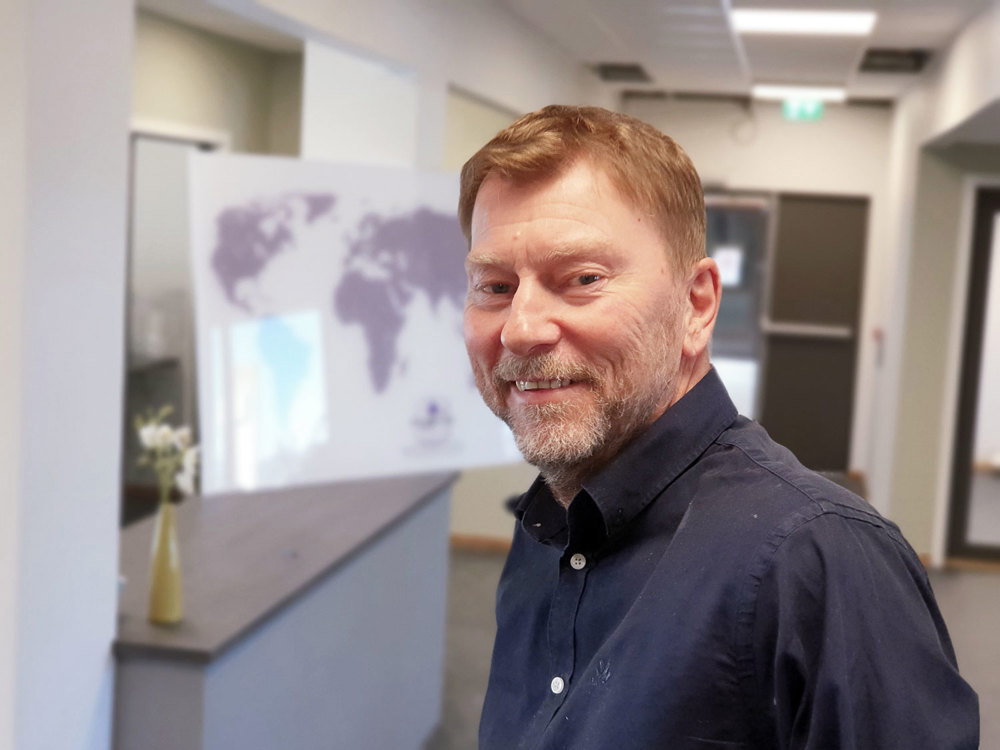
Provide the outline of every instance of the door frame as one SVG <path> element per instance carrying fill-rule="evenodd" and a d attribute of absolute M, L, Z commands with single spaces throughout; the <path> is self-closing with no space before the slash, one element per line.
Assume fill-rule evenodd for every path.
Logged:
<path fill-rule="evenodd" d="M 974 342 L 968 335 L 970 300 L 972 266 L 976 259 L 973 246 L 976 236 L 978 197 L 981 190 L 1000 191 L 1000 176 L 974 174 L 964 177 L 962 205 L 956 251 L 956 265 L 952 292 L 951 319 L 947 350 L 945 354 L 945 380 L 941 405 L 943 434 L 939 449 L 936 496 L 932 534 L 931 566 L 941 567 L 948 557 L 965 556 L 1000 560 L 1000 546 L 969 545 L 965 540 L 969 507 L 968 484 L 973 436 L 971 431 L 978 399 L 967 395 L 967 376 L 974 377 L 978 397 L 978 367 L 972 372 L 967 361 L 971 356 L 979 364 L 982 346 L 980 321 L 980 335 Z M 985 311 L 985 296 L 978 303 L 980 320 Z M 964 463 L 964 491 L 960 470 Z M 987 259 L 990 251 L 988 247 L 985 251 Z"/>
<path fill-rule="evenodd" d="M 155 490 L 145 497 L 141 488 L 126 485 L 124 459 L 127 454 L 129 436 L 132 426 L 127 407 L 128 377 L 128 353 L 131 339 L 132 319 L 132 293 L 131 282 L 134 247 L 133 240 L 135 206 L 136 146 L 138 140 L 142 139 L 189 145 L 200 149 L 227 152 L 231 149 L 232 137 L 228 131 L 208 129 L 170 121 L 136 118 L 131 121 L 128 137 L 128 157 L 126 228 L 126 253 L 123 295 L 124 315 L 122 330 L 123 375 L 121 385 L 121 412 L 124 417 L 120 453 L 123 463 L 119 471 L 119 503 L 120 523 L 137 520 L 155 511 L 157 496 Z M 131 515 L 126 513 L 127 496 L 131 493 L 140 500 L 139 509 Z"/>

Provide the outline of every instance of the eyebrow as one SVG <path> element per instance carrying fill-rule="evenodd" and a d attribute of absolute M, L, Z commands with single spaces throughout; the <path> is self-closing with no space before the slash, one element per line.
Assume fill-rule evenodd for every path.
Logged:
<path fill-rule="evenodd" d="M 502 265 L 499 257 L 491 253 L 477 253 L 473 250 L 470 250 L 465 259 L 465 264 L 466 269 L 496 267 Z"/>
<path fill-rule="evenodd" d="M 619 253 L 610 242 L 603 240 L 572 240 L 556 243 L 540 254 L 539 261 L 544 264 L 568 260 L 573 260 L 595 255 L 604 256 L 611 254 L 618 255 Z M 467 269 L 500 267 L 506 264 L 497 255 L 490 252 L 480 252 L 473 248 L 466 256 L 465 265 Z"/>

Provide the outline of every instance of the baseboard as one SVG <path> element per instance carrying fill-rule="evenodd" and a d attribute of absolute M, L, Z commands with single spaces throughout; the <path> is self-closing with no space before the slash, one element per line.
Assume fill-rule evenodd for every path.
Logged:
<path fill-rule="evenodd" d="M 1000 475 L 1000 468 L 994 463 L 987 461 L 983 461 L 979 462 L 973 462 L 972 473 L 988 475 Z"/>
<path fill-rule="evenodd" d="M 945 564 L 946 569 L 980 572 L 988 572 L 993 573 L 1000 572 L 1000 561 L 994 560 L 983 560 L 964 558 L 947 558 Z"/>
<path fill-rule="evenodd" d="M 853 481 L 858 482 L 862 489 L 861 496 L 865 498 L 869 497 L 867 477 L 864 471 L 858 470 L 848 470 L 846 473 L 847 477 Z"/>
<path fill-rule="evenodd" d="M 452 549 L 474 552 L 487 553 L 501 553 L 506 554 L 510 549 L 511 543 L 509 539 L 484 535 L 466 534 L 458 534 L 452 533 L 450 537 L 450 545 Z"/>

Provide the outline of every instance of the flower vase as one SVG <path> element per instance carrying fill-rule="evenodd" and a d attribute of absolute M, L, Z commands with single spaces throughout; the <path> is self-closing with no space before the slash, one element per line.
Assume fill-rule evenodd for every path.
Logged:
<path fill-rule="evenodd" d="M 168 500 L 169 488 L 166 492 L 162 492 L 152 545 L 151 560 L 150 593 L 148 619 L 155 624 L 172 625 L 182 620 L 183 610 L 181 571 L 176 529 L 175 505 Z"/>

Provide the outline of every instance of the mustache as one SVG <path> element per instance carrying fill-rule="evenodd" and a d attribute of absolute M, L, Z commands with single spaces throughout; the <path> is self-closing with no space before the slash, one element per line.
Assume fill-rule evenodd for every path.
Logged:
<path fill-rule="evenodd" d="M 541 355 L 529 357 L 508 356 L 499 360 L 492 372 L 493 381 L 499 387 L 515 380 L 549 380 L 562 379 L 577 382 L 595 382 L 600 376 L 592 367 L 584 363 L 564 361 L 549 352 Z"/>

